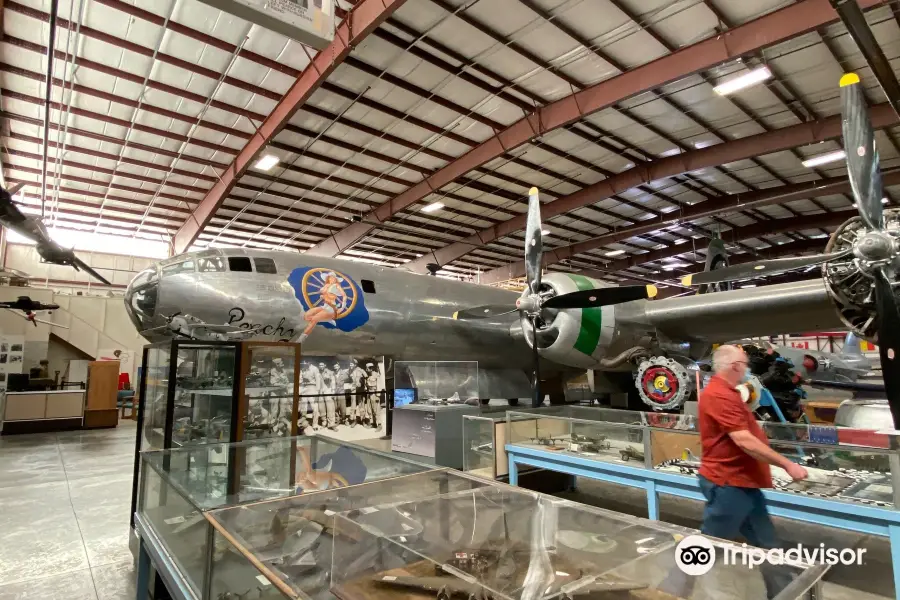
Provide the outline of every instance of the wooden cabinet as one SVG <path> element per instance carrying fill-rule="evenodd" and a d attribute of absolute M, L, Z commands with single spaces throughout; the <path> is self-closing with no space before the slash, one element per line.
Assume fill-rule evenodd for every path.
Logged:
<path fill-rule="evenodd" d="M 5 404 L 2 416 L 4 434 L 48 432 L 80 428 L 82 424 L 85 394 L 82 390 L 73 391 L 62 390 L 54 391 L 9 392 L 5 394 Z"/>
<path fill-rule="evenodd" d="M 117 394 L 119 370 L 119 361 L 91 361 L 88 367 L 87 395 L 84 418 L 84 428 L 116 427 L 118 423 Z"/>

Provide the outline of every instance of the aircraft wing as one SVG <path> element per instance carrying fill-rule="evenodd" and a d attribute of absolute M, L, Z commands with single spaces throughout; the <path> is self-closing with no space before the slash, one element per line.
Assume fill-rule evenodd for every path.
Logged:
<path fill-rule="evenodd" d="M 79 269 L 84 271 L 93 277 L 101 282 L 106 285 L 113 285 L 95 270 L 80 259 L 72 252 L 73 262 L 73 266 L 75 266 Z"/>
<path fill-rule="evenodd" d="M 659 333 L 672 340 L 719 343 L 746 337 L 754 337 L 788 332 L 827 331 L 847 327 L 841 321 L 821 279 L 719 292 L 676 297 L 650 301 L 637 301 L 617 306 L 615 312 L 616 323 L 626 328 Z"/>

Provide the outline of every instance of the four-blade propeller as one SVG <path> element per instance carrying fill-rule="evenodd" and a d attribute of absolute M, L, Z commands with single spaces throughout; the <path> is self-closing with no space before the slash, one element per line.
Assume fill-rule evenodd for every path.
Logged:
<path fill-rule="evenodd" d="M 540 390 L 538 324 L 543 309 L 561 310 L 598 308 L 636 300 L 654 298 L 657 292 L 654 285 L 611 287 L 577 291 L 555 296 L 551 289 L 542 287 L 543 238 L 538 189 L 533 187 L 529 193 L 529 200 L 525 238 L 526 286 L 514 307 L 506 305 L 485 305 L 457 312 L 455 318 L 463 320 L 492 318 L 518 312 L 531 324 L 531 343 L 534 358 L 532 386 L 534 406 L 539 405 L 543 399 Z"/>
<path fill-rule="evenodd" d="M 863 276 L 871 282 L 871 295 L 868 300 L 874 307 L 878 343 L 886 394 L 889 399 L 896 429 L 900 429 L 900 371 L 895 362 L 900 351 L 900 317 L 892 283 L 896 277 L 895 265 L 900 249 L 894 237 L 886 231 L 883 204 L 883 190 L 876 141 L 859 77 L 850 72 L 840 79 L 840 94 L 842 109 L 842 130 L 848 175 L 859 216 L 865 230 L 852 241 L 851 246 L 840 251 L 810 256 L 757 261 L 687 276 L 681 280 L 684 285 L 698 285 L 739 280 L 761 275 L 771 275 L 851 259 Z"/>

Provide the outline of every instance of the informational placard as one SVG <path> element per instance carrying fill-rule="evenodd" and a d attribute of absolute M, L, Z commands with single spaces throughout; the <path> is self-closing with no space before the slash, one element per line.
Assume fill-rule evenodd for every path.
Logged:
<path fill-rule="evenodd" d="M 6 335 L 0 334 L 0 390 L 7 390 L 8 374 L 21 374 L 23 370 L 24 347 L 25 337 L 21 335 Z"/>
<path fill-rule="evenodd" d="M 335 30 L 335 21 L 334 0 L 199 0 L 205 4 L 234 15 L 272 31 L 279 33 L 318 50 L 324 50 L 334 38 Z"/>

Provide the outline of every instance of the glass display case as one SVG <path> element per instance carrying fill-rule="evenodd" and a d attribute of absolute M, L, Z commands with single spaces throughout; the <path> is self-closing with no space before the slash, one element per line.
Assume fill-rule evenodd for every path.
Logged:
<path fill-rule="evenodd" d="M 239 411 L 241 416 L 236 441 L 278 437 L 289 437 L 297 435 L 297 412 L 299 392 L 300 362 L 300 345 L 286 342 L 258 342 L 246 341 L 241 343 L 243 373 L 239 395 L 241 400 Z"/>
<path fill-rule="evenodd" d="M 735 568 L 718 559 L 702 577 L 686 577 L 676 566 L 678 542 L 697 531 L 607 511 L 502 485 L 495 485 L 341 513 L 333 520 L 334 552 L 331 594 L 342 600 L 485 598 L 496 600 L 603 598 L 655 599 L 738 599 L 767 597 L 765 584 L 760 569 Z M 767 579 L 779 583 L 780 599 L 806 598 L 828 568 L 799 562 L 765 569 Z M 706 537 L 721 558 L 726 549 L 739 551 L 746 547 Z M 441 526 L 447 519 L 453 526 Z"/>
<path fill-rule="evenodd" d="M 392 489 L 413 498 L 416 493 L 438 494 L 454 488 L 439 486 L 426 487 L 424 478 L 415 485 L 401 484 L 402 478 L 433 471 L 430 467 L 351 444 L 320 438 L 297 437 L 195 446 L 147 452 L 141 456 L 142 463 L 138 515 L 143 525 L 172 558 L 181 576 L 198 598 L 217 598 L 224 592 L 240 594 L 251 580 L 239 582 L 232 579 L 232 559 L 239 556 L 266 534 L 289 537 L 300 534 L 297 530 L 285 532 L 313 507 L 312 501 L 289 502 L 299 497 L 322 498 L 325 490 L 350 506 L 371 497 L 381 498 L 385 502 L 401 497 L 390 495 Z M 214 518 L 209 511 L 237 505 L 240 510 Z M 214 564 L 219 565 L 215 595 L 210 595 Z M 264 514 L 269 516 L 269 527 L 253 531 Z M 248 546 L 229 547 L 230 539 L 243 539 Z M 385 481 L 385 488 L 367 487 L 375 481 Z M 321 510 L 326 511 L 328 502 L 320 501 Z M 210 460 L 211 454 L 219 457 L 217 463 Z M 355 492 L 361 485 L 369 492 Z M 380 495 L 374 494 L 373 489 L 381 489 Z M 292 507 L 296 508 L 296 519 L 292 515 Z M 281 505 L 275 499 L 286 500 Z"/>
<path fill-rule="evenodd" d="M 463 471 L 479 476 L 493 479 L 497 478 L 495 461 L 496 433 L 495 427 L 498 423 L 505 427 L 505 415 L 499 419 L 486 416 L 463 415 Z"/>
<path fill-rule="evenodd" d="M 240 387 L 240 344 L 236 342 L 224 342 L 181 340 L 174 340 L 146 346 L 144 352 L 144 368 L 139 415 L 142 437 L 146 442 L 140 449 L 141 451 L 234 440 L 237 416 L 235 409 Z"/>
<path fill-rule="evenodd" d="M 132 515 L 136 506 L 140 465 L 139 452 L 275 437 L 289 437 L 297 434 L 298 373 L 295 367 L 299 362 L 300 345 L 283 342 L 227 342 L 176 339 L 144 346 L 137 425 L 140 432 L 137 439 L 132 500 Z M 224 460 L 220 452 L 198 453 L 207 460 L 209 469 L 221 471 Z"/>
<path fill-rule="evenodd" d="M 523 411 L 510 411 L 507 415 L 510 444 L 575 455 L 605 462 L 692 475 L 696 474 L 700 466 L 701 448 L 697 419 L 693 416 L 642 412 L 597 408 L 561 407 L 537 415 Z M 876 431 L 832 426 L 761 422 L 772 448 L 807 468 L 810 477 L 802 482 L 794 482 L 782 468 L 772 467 L 773 484 L 779 490 L 845 502 L 894 508 L 896 491 L 900 489 L 900 450 L 893 449 L 891 436 Z"/>
<path fill-rule="evenodd" d="M 398 390 L 415 390 L 416 402 L 422 404 L 438 404 L 477 403 L 480 395 L 478 361 L 399 361 L 394 363 L 394 376 L 395 398 Z"/>

